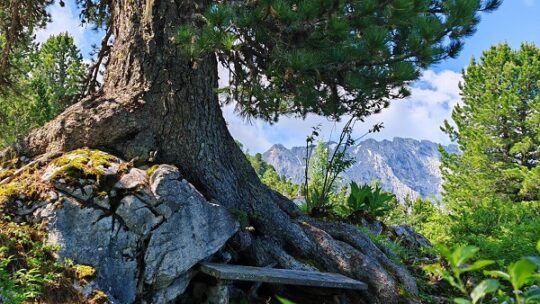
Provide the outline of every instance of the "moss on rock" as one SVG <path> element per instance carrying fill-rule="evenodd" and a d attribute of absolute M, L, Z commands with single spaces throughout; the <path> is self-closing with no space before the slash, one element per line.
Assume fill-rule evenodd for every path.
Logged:
<path fill-rule="evenodd" d="M 99 290 L 94 290 L 90 297 L 89 302 L 89 304 L 106 304 L 110 303 L 110 302 L 107 296 L 103 291 Z"/>
<path fill-rule="evenodd" d="M 86 283 L 94 278 L 97 272 L 95 268 L 91 266 L 87 265 L 75 265 L 74 268 L 76 272 L 77 277 L 81 282 Z"/>
<path fill-rule="evenodd" d="M 37 200 L 44 199 L 43 195 L 51 189 L 51 185 L 41 180 L 40 172 L 36 166 L 32 166 L 27 168 L 10 181 L 7 183 L 0 185 L 0 212 L 10 215 L 9 200 L 16 197 L 19 198 L 28 205 L 30 205 Z"/>
<path fill-rule="evenodd" d="M 152 166 L 146 170 L 148 176 L 151 176 L 159 167 L 159 165 L 154 165 Z"/>
<path fill-rule="evenodd" d="M 82 149 L 77 149 L 51 161 L 51 165 L 58 167 L 59 169 L 54 172 L 50 179 L 51 180 L 57 180 L 61 178 L 67 179 L 66 181 L 74 183 L 80 178 L 93 178 L 99 183 L 105 173 L 105 168 L 110 166 L 112 162 L 119 162 L 119 159 L 107 153 L 98 150 Z"/>
<path fill-rule="evenodd" d="M 17 211 L 24 209 L 31 210 L 29 207 L 38 202 L 49 202 L 50 193 L 54 188 L 54 183 L 61 179 L 77 183 L 82 178 L 100 181 L 111 165 L 121 163 L 120 159 L 99 150 L 79 149 L 65 154 L 46 163 L 42 162 L 29 163 L 20 169 L 16 160 L 2 163 L 0 170 L 0 181 L 5 181 L 0 186 L 0 298 L 7 303 L 90 303 L 99 304 L 110 303 L 105 292 L 95 290 L 88 299 L 74 286 L 86 284 L 96 276 L 96 269 L 87 265 L 75 265 L 69 261 L 58 261 L 56 252 L 59 248 L 47 244 L 47 234 L 41 226 L 31 224 L 17 216 Z M 52 175 L 45 177 L 48 169 Z M 106 192 L 102 190 L 104 197 Z"/>

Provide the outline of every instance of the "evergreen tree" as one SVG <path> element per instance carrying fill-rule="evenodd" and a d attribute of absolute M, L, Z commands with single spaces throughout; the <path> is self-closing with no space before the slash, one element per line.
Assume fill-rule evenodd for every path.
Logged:
<path fill-rule="evenodd" d="M 537 178 L 540 156 L 540 50 L 533 45 L 523 44 L 519 50 L 514 51 L 505 43 L 484 52 L 480 62 L 472 61 L 464 74 L 464 81 L 461 87 L 463 104 L 455 107 L 452 116 L 456 128 L 446 121 L 443 130 L 458 142 L 462 154 L 452 155 L 444 152 L 443 165 L 446 199 L 469 201 L 475 198 L 488 196 L 494 194 L 499 198 L 516 202 L 524 200 L 540 200 L 539 185 L 533 181 Z"/>
<path fill-rule="evenodd" d="M 82 92 L 82 85 L 86 72 L 86 66 L 83 62 L 79 51 L 70 35 L 66 33 L 52 36 L 40 47 L 34 45 L 26 50 L 25 56 L 19 56 L 17 66 L 19 73 L 16 79 L 10 79 L 16 82 L 17 92 L 8 92 L 0 96 L 0 148 L 12 143 L 18 138 L 25 135 L 32 129 L 42 125 L 56 116 L 68 106 L 74 103 L 76 99 Z"/>
<path fill-rule="evenodd" d="M 51 119 L 66 108 L 75 102 L 77 98 L 82 94 L 83 82 L 86 75 L 86 66 L 83 62 L 80 51 L 74 43 L 73 37 L 66 33 L 60 33 L 62 34 L 50 36 L 47 40 L 40 48 L 31 73 L 32 74 L 31 81 L 39 100 L 43 98 L 43 103 L 48 103 L 49 110 L 45 114 L 44 119 L 47 121 Z"/>
<path fill-rule="evenodd" d="M 499 259 L 502 255 L 499 250 L 506 249 L 505 259 L 511 254 L 515 258 L 533 251 L 529 244 L 533 244 L 540 228 L 540 166 L 538 166 L 540 158 L 540 49 L 531 44 L 523 44 L 519 50 L 513 50 L 506 44 L 495 46 L 484 53 L 478 62 L 474 59 L 463 74 L 464 81 L 461 86 L 462 103 L 455 108 L 452 115 L 455 126 L 446 121 L 443 130 L 458 142 L 462 154 L 448 154 L 441 149 L 442 156 L 442 170 L 444 181 L 444 202 L 451 212 L 453 221 L 453 241 L 475 243 L 481 247 L 483 252 L 493 254 L 492 258 Z"/>

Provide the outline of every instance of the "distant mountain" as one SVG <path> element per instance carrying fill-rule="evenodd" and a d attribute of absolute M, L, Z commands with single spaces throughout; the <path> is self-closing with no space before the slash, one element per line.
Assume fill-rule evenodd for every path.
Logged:
<path fill-rule="evenodd" d="M 427 140 L 420 141 L 406 138 L 395 138 L 391 141 L 387 140 L 379 141 L 372 139 L 365 140 L 348 149 L 349 154 L 357 162 L 342 175 L 344 181 L 354 181 L 358 183 L 370 183 L 374 180 L 379 180 L 383 189 L 395 193 L 400 200 L 408 196 L 412 198 L 420 197 L 427 198 L 440 196 L 441 192 L 440 154 L 438 150 L 438 144 Z M 263 159 L 275 167 L 278 173 L 292 179 L 295 183 L 302 183 L 304 179 L 305 147 L 295 147 L 288 149 L 282 145 L 276 144 L 263 154 Z M 456 145 L 443 146 L 447 152 L 458 153 L 459 151 Z M 335 143 L 328 143 L 331 149 L 335 147 Z"/>

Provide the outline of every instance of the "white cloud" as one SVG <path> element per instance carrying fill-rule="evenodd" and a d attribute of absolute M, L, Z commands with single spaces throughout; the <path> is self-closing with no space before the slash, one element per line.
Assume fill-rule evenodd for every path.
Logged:
<path fill-rule="evenodd" d="M 103 34 L 92 30 L 90 26 L 83 26 L 79 17 L 79 12 L 75 3 L 73 0 L 67 0 L 64 7 L 62 7 L 58 4 L 53 4 L 48 9 L 53 21 L 47 24 L 46 28 L 38 30 L 36 33 L 36 41 L 40 43 L 46 41 L 49 36 L 67 32 L 74 38 L 74 43 L 81 49 L 83 57 L 88 58 L 91 49 L 91 45 L 99 42 Z"/>
<path fill-rule="evenodd" d="M 407 137 L 419 139 L 425 139 L 437 142 L 448 143 L 448 137 L 438 129 L 445 119 L 449 119 L 453 107 L 460 101 L 458 84 L 461 80 L 461 74 L 448 70 L 437 72 L 428 69 L 419 80 L 413 84 L 411 97 L 393 102 L 388 109 L 383 110 L 382 113 L 369 117 L 366 122 L 355 127 L 355 136 L 360 136 L 374 124 L 382 121 L 385 127 L 381 132 L 371 136 L 376 139 L 391 139 L 395 137 Z M 333 132 L 332 138 L 336 138 L 337 134 L 343 126 L 344 122 L 337 123 L 330 121 L 326 118 L 310 114 L 305 120 L 293 118 L 282 117 L 278 123 L 271 125 L 257 120 L 250 124 L 241 120 L 233 112 L 231 105 L 224 109 L 225 118 L 229 123 L 229 128 L 234 137 L 239 140 L 253 152 L 263 152 L 275 143 L 280 143 L 288 147 L 302 145 L 304 144 L 305 137 L 311 133 L 311 127 L 322 124 L 322 138 L 327 140 Z"/>

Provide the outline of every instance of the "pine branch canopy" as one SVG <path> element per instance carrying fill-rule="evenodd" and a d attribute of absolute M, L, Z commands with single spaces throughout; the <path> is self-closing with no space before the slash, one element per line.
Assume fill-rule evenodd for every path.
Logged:
<path fill-rule="evenodd" d="M 213 53 L 230 72 L 228 92 L 229 100 L 235 100 L 242 115 L 276 121 L 281 114 L 302 116 L 311 113 L 337 118 L 345 113 L 361 118 L 389 106 L 390 100 L 408 96 L 408 84 L 419 77 L 421 70 L 448 57 L 455 57 L 462 48 L 464 38 L 473 34 L 480 20 L 479 13 L 495 10 L 502 0 L 245 0 L 212 1 L 195 22 L 180 24 L 175 41 L 196 69 L 197 60 Z M 16 39 L 34 26 L 48 19 L 45 9 L 51 0 L 11 0 L 2 11 L 12 7 L 13 3 L 20 3 L 40 13 L 32 17 L 21 16 L 19 21 L 24 27 L 9 27 L 14 18 L 4 14 L 0 15 L 1 58 L 8 58 L 14 50 L 28 42 Z M 110 0 L 77 0 L 83 21 L 102 27 L 109 27 Z M 0 66 L 0 85 L 5 89 L 10 73 L 9 59 L 8 63 Z M 141 1 L 143 10 L 148 1 Z"/>

